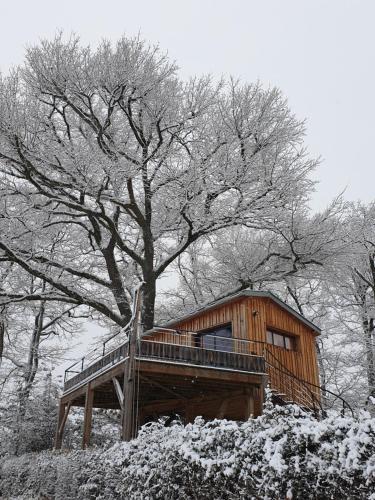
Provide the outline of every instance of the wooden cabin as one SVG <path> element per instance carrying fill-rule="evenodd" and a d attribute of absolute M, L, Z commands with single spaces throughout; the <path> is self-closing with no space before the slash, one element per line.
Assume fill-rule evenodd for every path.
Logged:
<path fill-rule="evenodd" d="M 110 349 L 105 345 L 98 359 L 93 362 L 83 360 L 66 371 L 64 390 L 60 402 L 60 412 L 55 447 L 61 447 L 65 422 L 71 406 L 81 406 L 85 408 L 84 417 L 83 448 L 89 444 L 93 408 L 109 408 L 122 410 L 128 417 L 123 419 L 123 426 L 128 427 L 127 436 L 134 436 L 140 426 L 161 416 L 178 414 L 184 422 L 192 422 L 197 415 L 207 419 L 222 418 L 242 420 L 262 414 L 265 386 L 270 385 L 275 401 L 281 404 L 294 403 L 316 412 L 320 404 L 319 378 L 315 342 L 315 336 L 320 334 L 320 329 L 271 293 L 246 290 L 205 306 L 184 317 L 144 333 L 132 345 L 130 340 Z"/>

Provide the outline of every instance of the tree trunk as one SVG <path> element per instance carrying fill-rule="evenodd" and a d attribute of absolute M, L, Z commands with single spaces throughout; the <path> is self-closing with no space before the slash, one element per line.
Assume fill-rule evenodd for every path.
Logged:
<path fill-rule="evenodd" d="M 142 288 L 143 294 L 142 316 L 142 320 L 144 331 L 152 329 L 154 325 L 154 313 L 156 294 L 156 276 L 154 270 L 154 250 L 153 237 L 150 226 L 151 224 L 151 208 L 149 199 L 146 195 L 145 201 L 146 217 L 146 225 L 143 229 L 144 249 L 144 263 L 142 267 L 143 278 L 144 284 Z"/>
<path fill-rule="evenodd" d="M 27 408 L 27 404 L 39 365 L 39 351 L 41 334 L 43 329 L 43 325 L 45 309 L 45 302 L 41 301 L 39 310 L 35 318 L 33 331 L 29 349 L 28 360 L 22 376 L 23 380 L 18 392 L 18 405 L 19 405 L 17 418 L 18 424 L 18 437 L 16 444 L 15 454 L 18 455 L 23 434 L 22 429 L 22 425 L 25 418 Z"/>
<path fill-rule="evenodd" d="M 368 386 L 368 396 L 374 398 L 375 398 L 375 365 L 374 340 L 373 336 L 374 330 L 373 320 L 369 320 L 366 316 L 363 320 L 363 330 L 365 338 L 366 359 L 366 363 Z"/>
<path fill-rule="evenodd" d="M 5 307 L 2 307 L 0 311 L 0 367 L 1 367 L 4 349 L 5 338 L 6 324 L 4 316 L 5 314 Z"/>
<path fill-rule="evenodd" d="M 123 440 L 128 441 L 136 437 L 138 424 L 138 409 L 134 399 L 135 397 L 136 377 L 140 375 L 136 373 L 136 358 L 137 345 L 142 334 L 142 328 L 141 324 L 143 295 L 142 289 L 139 289 L 134 298 L 135 303 L 134 306 L 135 316 L 129 334 L 128 356 L 125 363 L 123 389 L 122 408 L 122 428 L 121 435 Z"/>
<path fill-rule="evenodd" d="M 130 321 L 132 313 L 131 312 L 131 308 L 128 302 L 121 277 L 116 261 L 114 251 L 114 243 L 112 242 L 106 249 L 102 250 L 103 255 L 106 261 L 107 269 L 108 273 L 111 283 L 111 289 L 119 311 L 123 319 L 123 327 Z"/>
<path fill-rule="evenodd" d="M 142 289 L 143 291 L 143 307 L 142 311 L 143 327 L 145 331 L 152 329 L 154 325 L 155 300 L 156 296 L 156 280 L 152 273 L 144 273 L 144 280 L 145 282 Z"/>
<path fill-rule="evenodd" d="M 326 379 L 326 374 L 322 353 L 322 349 L 318 342 L 322 342 L 318 340 L 320 339 L 316 339 L 316 344 L 317 358 L 319 369 L 319 374 L 320 384 L 322 392 L 322 397 L 324 402 L 325 401 L 327 396 L 326 391 L 327 380 Z M 323 347 L 323 343 L 322 343 L 322 347 Z"/>
<path fill-rule="evenodd" d="M 45 302 L 41 302 L 39 310 L 35 318 L 35 322 L 29 349 L 28 359 L 23 376 L 23 382 L 19 392 L 19 410 L 21 421 L 25 415 L 27 402 L 35 379 L 39 364 L 39 354 L 40 340 L 43 327 L 45 308 Z"/>

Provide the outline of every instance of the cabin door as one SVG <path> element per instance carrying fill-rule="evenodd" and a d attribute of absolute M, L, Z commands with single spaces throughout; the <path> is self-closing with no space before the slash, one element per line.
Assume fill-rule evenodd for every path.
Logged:
<path fill-rule="evenodd" d="M 231 325 L 224 325 L 208 331 L 200 333 L 200 344 L 202 348 L 219 351 L 232 352 L 233 350 L 232 328 Z"/>

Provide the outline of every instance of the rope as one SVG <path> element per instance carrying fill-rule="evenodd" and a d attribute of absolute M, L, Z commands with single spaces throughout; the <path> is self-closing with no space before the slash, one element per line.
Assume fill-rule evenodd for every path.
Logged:
<path fill-rule="evenodd" d="M 137 355 L 140 353 L 141 341 L 142 334 L 141 336 L 140 328 L 143 332 L 143 326 L 141 322 L 136 324 L 136 328 L 133 330 L 133 334 L 135 333 L 137 334 L 135 350 L 133 363 L 134 363 L 133 369 L 133 373 L 135 381 L 133 377 L 133 384 L 137 383 L 134 388 L 132 406 L 132 424 L 133 432 L 135 435 L 138 433 L 139 423 L 139 414 L 138 416 L 139 408 L 140 380 L 140 363 L 137 359 Z M 137 292 L 137 293 L 141 294 L 139 298 L 140 302 L 139 307 L 142 308 L 142 285 L 140 285 Z M 138 314 L 140 314 L 140 311 L 138 311 L 135 321 L 139 321 Z"/>
<path fill-rule="evenodd" d="M 133 430 L 134 428 L 136 434 L 138 433 L 139 425 L 139 417 L 138 413 L 139 409 L 139 405 L 140 383 L 140 361 L 136 359 L 134 361 L 136 364 L 134 372 L 136 372 L 136 379 L 137 385 L 133 401 Z M 141 341 L 140 337 L 137 340 L 137 350 L 139 354 L 140 352 Z"/>

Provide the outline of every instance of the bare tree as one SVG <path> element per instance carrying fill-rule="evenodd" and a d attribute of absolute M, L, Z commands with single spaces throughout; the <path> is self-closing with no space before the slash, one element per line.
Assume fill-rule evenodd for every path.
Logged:
<path fill-rule="evenodd" d="M 195 242 L 222 229 L 237 225 L 260 228 L 281 218 L 284 210 L 297 200 L 305 199 L 312 185 L 309 175 L 317 162 L 308 158 L 303 146 L 304 124 L 293 117 L 278 89 L 265 89 L 258 85 L 241 85 L 236 81 L 214 83 L 207 77 L 179 81 L 175 66 L 155 48 L 148 47 L 138 39 L 121 38 L 115 47 L 104 41 L 96 51 L 80 46 L 77 37 L 66 41 L 61 35 L 28 50 L 24 67 L 13 71 L 0 85 L 0 159 L 2 163 L 1 186 L 3 198 L 0 244 L 2 256 L 53 287 L 42 299 L 50 301 L 59 300 L 78 305 L 85 304 L 122 327 L 130 319 L 129 288 L 137 279 L 144 281 L 144 321 L 146 329 L 153 325 L 156 281 L 174 261 Z M 54 259 L 47 252 L 53 239 L 59 249 Z M 35 300 L 30 295 L 23 300 Z"/>
<path fill-rule="evenodd" d="M 6 307 L 1 305 L 0 310 L 0 367 L 1 369 L 2 360 L 3 356 L 5 339 L 6 329 Z"/>
<path fill-rule="evenodd" d="M 369 401 L 372 397 L 375 404 L 375 221 L 375 204 L 371 202 L 368 206 L 361 204 L 352 205 L 345 222 L 347 230 L 346 239 L 349 250 L 345 257 L 338 264 L 331 276 L 331 293 L 334 303 L 335 314 L 341 333 L 345 340 L 346 348 L 354 352 L 353 363 L 359 367 L 363 367 L 367 381 L 367 396 Z"/>
<path fill-rule="evenodd" d="M 2 402 L 17 397 L 18 417 L 23 418 L 30 395 L 40 372 L 40 368 L 58 361 L 65 355 L 69 347 L 65 341 L 80 330 L 80 319 L 90 317 L 84 310 L 80 311 L 75 305 L 42 300 L 37 300 L 28 302 L 13 300 L 9 297 L 17 295 L 23 296 L 27 295 L 42 296 L 48 292 L 49 284 L 13 267 L 12 272 L 3 273 L 2 289 L 3 299 L 1 323 L 2 327 L 2 346 L 0 372 L 0 390 Z M 5 299 L 7 293 L 9 299 Z"/>
<path fill-rule="evenodd" d="M 221 231 L 195 244 L 177 260 L 176 270 L 181 278 L 177 289 L 165 292 L 165 296 L 172 298 L 173 305 L 168 314 L 174 314 L 192 309 L 207 302 L 214 301 L 247 288 L 260 289 L 280 288 L 281 296 L 288 295 L 289 280 L 303 279 L 303 283 L 315 287 L 314 283 L 321 281 L 330 267 L 334 267 L 336 260 L 345 250 L 346 246 L 343 240 L 341 228 L 345 205 L 340 198 L 336 198 L 328 208 L 321 213 L 310 216 L 305 212 L 304 205 L 293 204 L 288 210 L 284 210 L 282 219 L 268 223 L 268 228 L 255 230 L 248 228 L 232 228 Z M 302 308 L 298 295 L 297 303 L 292 304 L 296 308 Z M 314 320 L 318 317 L 314 310 Z"/>

